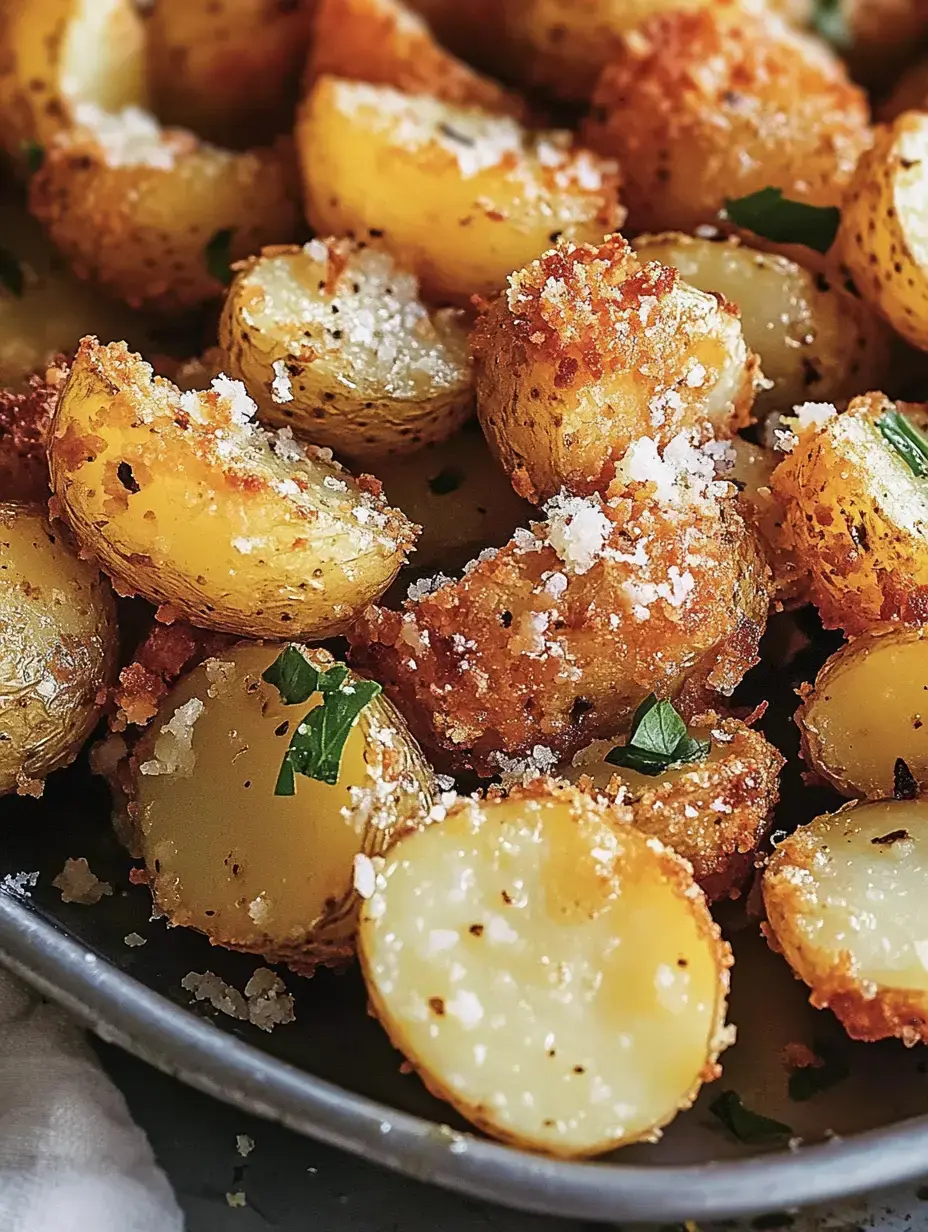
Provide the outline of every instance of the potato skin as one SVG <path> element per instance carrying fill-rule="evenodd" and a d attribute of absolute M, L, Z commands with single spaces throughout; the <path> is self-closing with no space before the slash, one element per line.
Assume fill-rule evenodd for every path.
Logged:
<path fill-rule="evenodd" d="M 57 510 L 123 591 L 167 606 L 166 616 L 239 636 L 324 638 L 344 630 L 361 608 L 380 594 L 394 577 L 416 532 L 402 515 L 385 504 L 374 479 L 361 484 L 317 452 L 304 452 L 291 440 L 271 441 L 247 419 L 255 408 L 236 382 L 202 394 L 182 394 L 119 343 L 102 348 L 93 338 L 82 341 L 49 435 L 49 461 Z"/>
<path fill-rule="evenodd" d="M 697 225 L 715 222 L 726 198 L 735 198 L 769 186 L 780 187 L 787 196 L 817 205 L 839 205 L 858 158 L 869 142 L 868 109 L 863 93 L 851 84 L 840 61 L 823 44 L 787 28 L 775 15 L 750 13 L 734 3 L 721 2 L 699 10 L 658 14 L 624 36 L 598 83 L 582 139 L 596 151 L 618 158 L 624 174 L 623 195 L 629 211 L 629 226 L 637 230 L 692 232 Z"/>
<path fill-rule="evenodd" d="M 510 273 L 543 252 L 560 235 L 573 240 L 596 242 L 621 224 L 625 214 L 617 199 L 618 171 L 615 162 L 575 147 L 564 132 L 529 132 L 510 118 L 399 93 L 388 87 L 321 77 L 298 112 L 296 134 L 308 221 L 319 234 L 376 235 L 421 280 L 424 295 L 438 301 L 469 305 L 472 295 L 488 296 L 501 289 Z"/>
<path fill-rule="evenodd" d="M 114 677 L 117 653 L 116 610 L 109 587 L 94 566 L 74 554 L 60 528 L 53 529 L 41 505 L 0 501 L 0 725 L 5 737 L 0 743 L 0 793 L 41 794 L 41 781 L 53 771 L 72 762 L 97 722 L 106 690 Z"/>

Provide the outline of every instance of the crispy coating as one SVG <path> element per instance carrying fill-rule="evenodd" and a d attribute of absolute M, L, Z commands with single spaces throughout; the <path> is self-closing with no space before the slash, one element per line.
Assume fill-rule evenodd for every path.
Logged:
<path fill-rule="evenodd" d="M 41 502 L 49 497 L 49 479 L 46 455 L 46 438 L 61 387 L 67 375 L 66 361 L 62 355 L 47 369 L 44 378 L 36 374 L 29 377 L 25 391 L 17 392 L 0 389 L 0 500 L 30 501 Z"/>
<path fill-rule="evenodd" d="M 765 550 L 773 577 L 774 602 L 778 610 L 799 607 L 809 602 L 808 588 L 809 584 L 808 573 L 786 542 L 784 527 L 785 515 L 783 505 L 771 488 L 772 476 L 783 456 L 771 448 L 756 444 L 739 436 L 730 441 L 733 456 L 725 457 L 722 469 L 723 477 L 738 488 L 738 507 L 743 516 L 756 532 Z"/>
<path fill-rule="evenodd" d="M 850 82 L 840 60 L 823 44 L 787 28 L 775 15 L 750 13 L 734 3 L 720 2 L 698 10 L 658 14 L 624 36 L 599 81 L 583 136 L 589 146 L 619 159 L 625 176 L 624 196 L 629 210 L 629 225 L 636 229 L 692 231 L 698 224 L 713 223 L 725 201 L 773 185 L 789 196 L 817 205 L 839 205 L 859 155 L 869 143 L 868 110 L 864 94 Z"/>
<path fill-rule="evenodd" d="M 232 642 L 230 636 L 201 629 L 181 620 L 167 624 L 157 620 L 152 622 L 148 635 L 135 652 L 131 661 L 120 671 L 118 685 L 112 690 L 116 713 L 109 718 L 112 731 L 123 731 L 130 725 L 144 727 L 154 716 L 162 699 L 180 675 L 205 659 L 218 654 Z"/>
<path fill-rule="evenodd" d="M 677 693 L 689 676 L 728 693 L 754 662 L 768 604 L 767 572 L 755 540 L 728 499 L 699 501 L 687 506 L 661 505 L 642 484 L 635 494 L 609 500 L 560 498 L 547 505 L 548 521 L 518 532 L 505 548 L 483 552 L 459 581 L 446 581 L 428 594 L 420 582 L 401 612 L 371 607 L 349 634 L 354 660 L 379 678 L 424 745 L 447 765 L 488 774 L 517 767 L 524 756 L 542 769 L 594 738 L 613 734 L 651 690 L 665 697 Z"/>
<path fill-rule="evenodd" d="M 737 310 L 722 298 L 693 289 L 672 269 L 655 261 L 640 264 L 623 237 L 611 234 L 599 246 L 562 243 L 509 278 L 509 288 L 478 323 L 473 335 L 479 414 L 489 443 L 521 495 L 538 503 L 565 488 L 580 495 L 608 487 L 616 464 L 633 440 L 648 435 L 664 446 L 682 429 L 693 427 L 727 437 L 748 421 L 758 374 L 757 360 L 744 344 Z"/>

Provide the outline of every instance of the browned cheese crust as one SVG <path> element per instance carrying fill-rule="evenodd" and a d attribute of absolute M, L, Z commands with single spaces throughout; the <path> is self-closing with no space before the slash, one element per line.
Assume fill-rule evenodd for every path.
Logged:
<path fill-rule="evenodd" d="M 49 497 L 49 477 L 46 456 L 46 438 L 60 388 L 67 374 L 66 360 L 61 355 L 49 368 L 43 377 L 36 374 L 30 377 L 24 391 L 0 390 L 0 500 L 40 502 Z"/>

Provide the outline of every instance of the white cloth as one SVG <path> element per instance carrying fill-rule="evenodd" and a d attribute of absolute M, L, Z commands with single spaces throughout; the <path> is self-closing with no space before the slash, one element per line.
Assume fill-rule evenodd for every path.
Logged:
<path fill-rule="evenodd" d="M 157 1165 L 145 1134 L 133 1123 L 124 1100 L 98 1064 L 79 1027 L 58 1008 L 45 1003 L 0 968 L 0 1232 L 183 1232 L 183 1218 L 166 1177 Z"/>

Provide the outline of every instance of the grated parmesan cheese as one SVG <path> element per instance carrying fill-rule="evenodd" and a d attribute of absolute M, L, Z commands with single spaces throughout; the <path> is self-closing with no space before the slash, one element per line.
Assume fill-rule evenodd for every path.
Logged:
<path fill-rule="evenodd" d="M 192 745 L 194 725 L 205 710 L 205 704 L 198 698 L 191 698 L 188 702 L 177 708 L 169 721 L 163 726 L 155 742 L 153 758 L 141 764 L 140 773 L 147 775 L 175 774 L 181 777 L 190 777 L 196 764 Z"/>
<path fill-rule="evenodd" d="M 544 512 L 548 520 L 547 541 L 563 562 L 567 572 L 577 575 L 586 573 L 603 554 L 603 550 L 612 530 L 612 525 L 604 511 L 599 497 L 586 498 L 570 496 L 565 490 L 545 503 Z"/>
<path fill-rule="evenodd" d="M 113 894 L 113 887 L 108 883 L 97 878 L 91 871 L 87 860 L 82 857 L 76 859 L 68 858 L 65 862 L 63 869 L 53 881 L 52 885 L 61 891 L 61 902 L 85 905 L 96 905 L 102 898 Z"/>
<path fill-rule="evenodd" d="M 291 382 L 284 359 L 278 359 L 273 362 L 272 366 L 274 377 L 271 383 L 271 396 L 274 403 L 283 404 L 294 401 Z"/>

